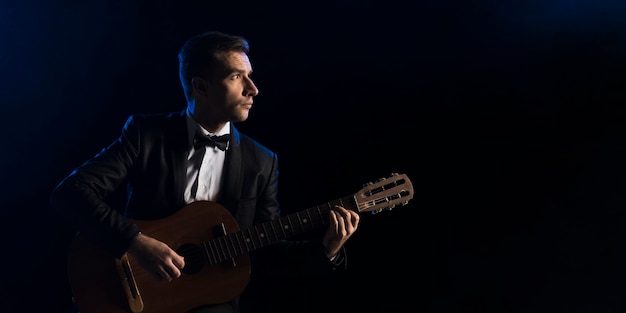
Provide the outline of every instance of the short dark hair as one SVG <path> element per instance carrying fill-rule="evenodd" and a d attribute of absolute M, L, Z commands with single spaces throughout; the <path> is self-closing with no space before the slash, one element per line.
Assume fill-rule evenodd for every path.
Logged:
<path fill-rule="evenodd" d="M 179 77 L 185 93 L 185 95 L 188 99 L 191 94 L 191 82 L 194 77 L 205 77 L 214 72 L 223 59 L 221 58 L 226 52 L 237 51 L 248 54 L 250 49 L 248 40 L 243 37 L 232 35 L 216 31 L 209 31 L 194 36 L 188 39 L 183 45 L 178 54 L 179 66 Z"/>

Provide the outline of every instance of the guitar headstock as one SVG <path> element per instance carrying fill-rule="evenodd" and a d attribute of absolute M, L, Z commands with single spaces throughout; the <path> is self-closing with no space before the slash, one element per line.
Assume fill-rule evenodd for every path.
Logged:
<path fill-rule="evenodd" d="M 406 205 L 413 197 L 414 192 L 412 184 L 409 178 L 404 174 L 393 173 L 388 177 L 381 178 L 373 182 L 369 182 L 360 190 L 354 195 L 357 205 L 358 212 L 370 212 L 373 214 L 379 213 L 383 210 L 389 210 L 399 205 Z"/>

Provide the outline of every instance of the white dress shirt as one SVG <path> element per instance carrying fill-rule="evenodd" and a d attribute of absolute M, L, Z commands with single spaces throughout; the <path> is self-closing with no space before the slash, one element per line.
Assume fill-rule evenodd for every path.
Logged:
<path fill-rule="evenodd" d="M 186 171 L 186 186 L 184 195 L 185 203 L 188 204 L 197 200 L 203 200 L 216 201 L 220 191 L 224 161 L 226 152 L 214 147 L 208 146 L 197 150 L 194 148 L 193 141 L 196 132 L 200 132 L 205 135 L 216 136 L 230 134 L 230 123 L 227 123 L 218 133 L 210 133 L 195 121 L 187 111 L 187 118 L 188 138 L 191 147 L 188 153 Z"/>

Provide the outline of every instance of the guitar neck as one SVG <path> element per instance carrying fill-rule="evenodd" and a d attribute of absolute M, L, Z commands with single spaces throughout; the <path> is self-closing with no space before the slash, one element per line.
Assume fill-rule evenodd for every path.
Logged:
<path fill-rule="evenodd" d="M 215 264 L 230 260 L 236 256 L 264 247 L 277 242 L 329 224 L 329 211 L 337 205 L 358 213 L 369 212 L 375 214 L 386 209 L 391 209 L 397 205 L 405 205 L 413 196 L 413 187 L 411 182 L 405 174 L 392 173 L 391 177 L 379 179 L 375 182 L 366 184 L 363 188 L 353 195 L 341 198 L 295 213 L 284 216 L 277 219 L 259 224 L 247 229 L 241 230 L 203 242 L 203 249 L 206 253 L 206 259 L 210 264 Z"/>
<path fill-rule="evenodd" d="M 274 220 L 258 224 L 252 227 L 214 238 L 208 241 L 203 242 L 204 250 L 207 254 L 207 258 L 210 264 L 215 264 L 230 260 L 236 256 L 256 250 L 269 245 L 316 229 L 329 224 L 329 213 L 332 208 L 339 205 L 349 210 L 358 212 L 357 203 L 354 196 L 350 196 L 341 198 L 294 213 L 286 215 Z"/>

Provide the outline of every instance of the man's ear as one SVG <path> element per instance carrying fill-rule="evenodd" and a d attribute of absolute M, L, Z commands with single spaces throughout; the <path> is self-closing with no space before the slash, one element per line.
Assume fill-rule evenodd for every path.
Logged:
<path fill-rule="evenodd" d="M 203 78 L 199 77 L 194 77 L 191 82 L 193 90 L 199 94 L 204 95 L 206 95 L 208 91 L 207 85 L 208 85 L 206 81 Z"/>

